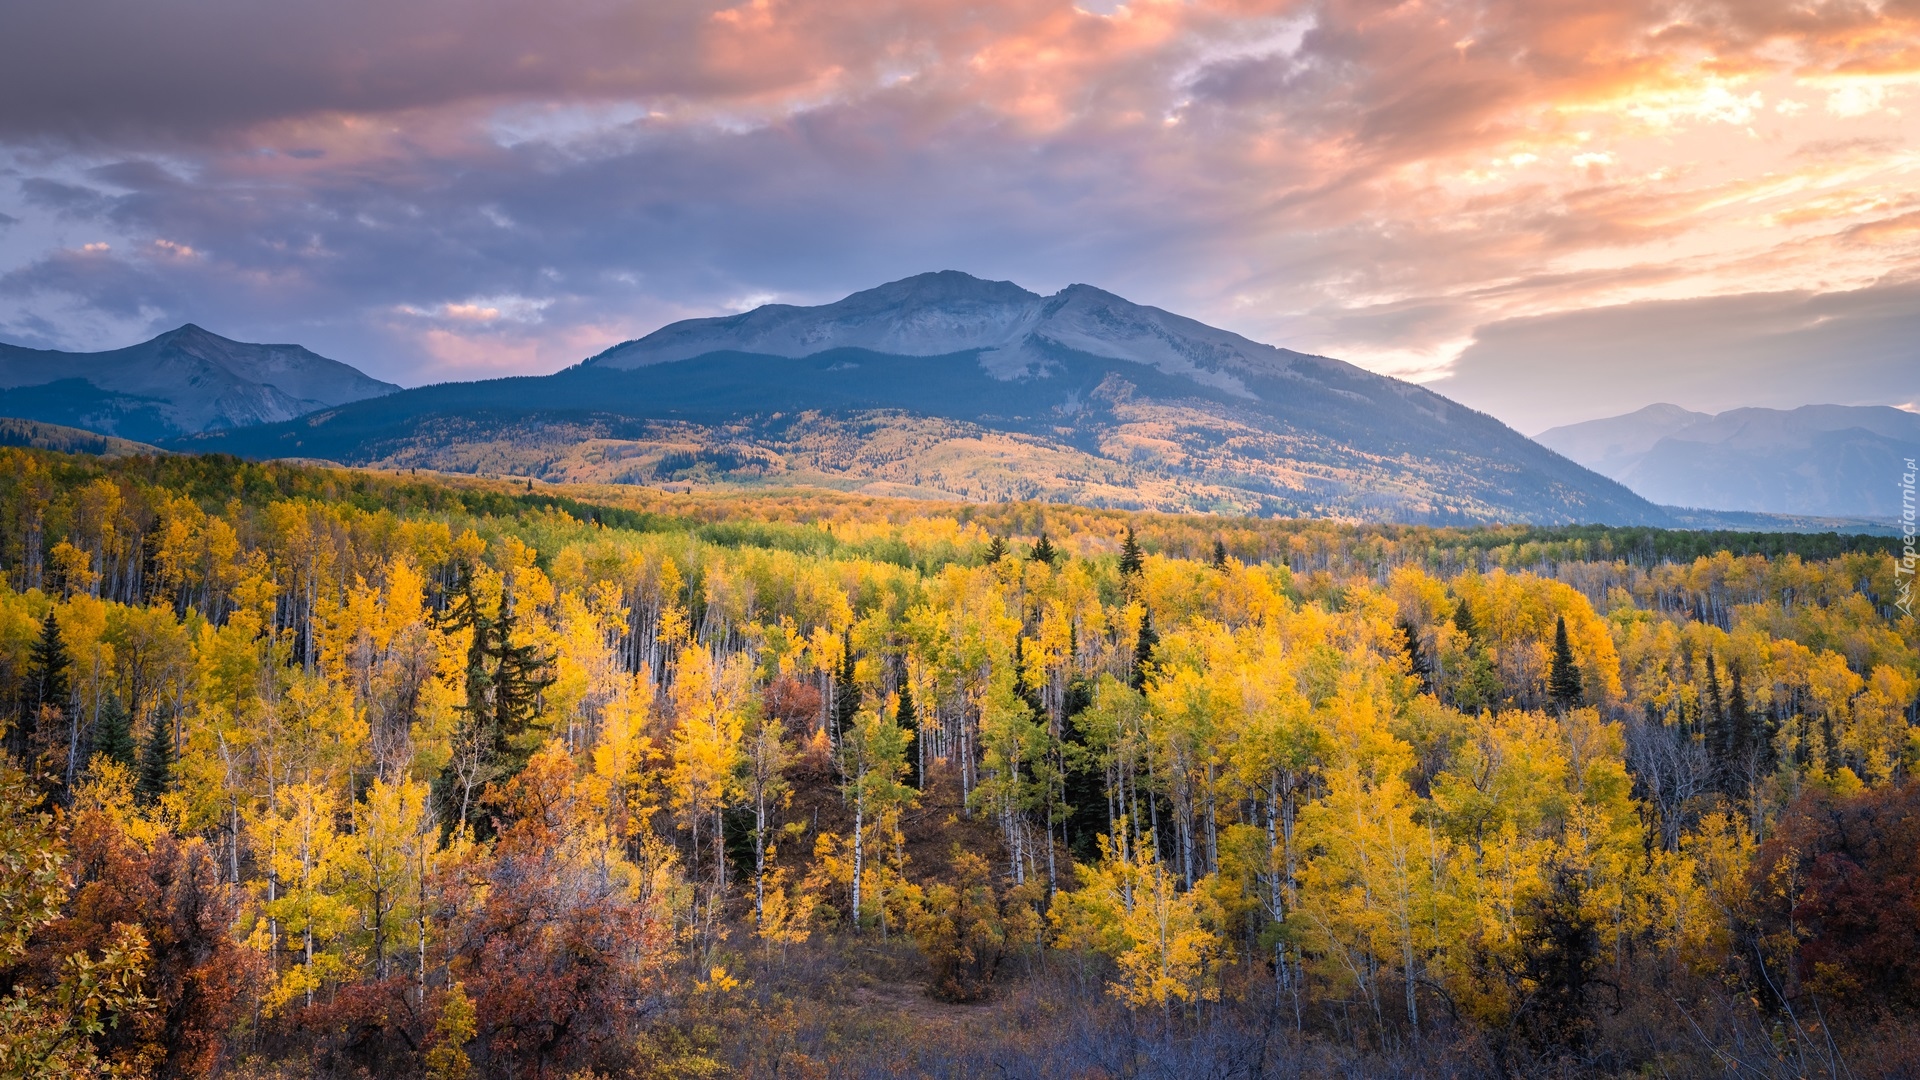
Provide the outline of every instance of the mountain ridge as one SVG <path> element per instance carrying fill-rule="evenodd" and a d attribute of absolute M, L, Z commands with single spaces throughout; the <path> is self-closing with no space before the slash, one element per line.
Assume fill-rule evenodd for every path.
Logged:
<path fill-rule="evenodd" d="M 228 339 L 190 322 L 129 347 L 90 353 L 44 350 L 0 343 L 0 413 L 149 443 L 196 433 L 284 421 L 324 408 L 391 393 L 401 389 L 295 344 L 255 344 Z"/>
<path fill-rule="evenodd" d="M 169 446 L 261 457 L 317 457 L 346 463 L 524 474 L 549 479 L 660 483 L 804 484 L 979 499 L 1041 498 L 1137 508 L 1449 523 L 1500 521 L 1668 524 L 1668 512 L 1477 412 L 1426 390 L 1335 360 L 1276 348 L 1082 284 L 1045 297 L 1015 285 L 944 270 L 902 279 L 819 306 L 767 305 L 731 316 L 680 321 L 551 375 L 422 387 L 323 410 L 292 421 L 182 438 Z"/>
<path fill-rule="evenodd" d="M 1749 407 L 1705 415 L 1662 403 L 1627 414 L 1550 429 L 1536 436 L 1536 440 L 1660 503 L 1716 510 L 1889 520 L 1900 515 L 1900 494 L 1895 482 L 1905 459 L 1920 455 L 1920 415 L 1887 406 L 1808 405 L 1789 410 Z"/>

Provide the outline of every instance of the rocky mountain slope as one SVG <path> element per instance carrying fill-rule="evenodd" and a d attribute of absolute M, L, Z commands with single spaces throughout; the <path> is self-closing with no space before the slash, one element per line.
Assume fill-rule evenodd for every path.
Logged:
<path fill-rule="evenodd" d="M 172 444 L 179 448 L 600 481 L 663 483 L 803 484 L 944 498 L 1037 498 L 1157 509 L 1324 515 L 1362 520 L 1669 523 L 1666 513 L 1622 487 L 1532 442 L 1495 420 L 1428 391 L 1330 359 L 1278 349 L 1080 284 L 1045 298 L 1011 284 L 945 272 L 908 278 L 814 308 L 768 305 L 736 316 L 678 322 L 555 375 L 425 387 L 326 410 L 292 422 L 209 434 Z"/>
<path fill-rule="evenodd" d="M 1792 410 L 1745 408 L 1709 415 L 1662 404 L 1620 416 L 1552 429 L 1537 436 L 1537 441 L 1624 484 L 1656 503 L 1716 510 L 1889 519 L 1901 513 L 1900 476 L 1907 458 L 1920 457 L 1920 415 L 1885 406 L 1811 405 Z"/>
<path fill-rule="evenodd" d="M 189 434 L 285 421 L 319 409 L 392 393 L 399 388 L 299 346 L 241 343 L 187 324 L 142 343 L 122 349 L 88 354 L 40 350 L 0 343 L 0 414 L 81 428 L 103 434 L 150 442 Z"/>

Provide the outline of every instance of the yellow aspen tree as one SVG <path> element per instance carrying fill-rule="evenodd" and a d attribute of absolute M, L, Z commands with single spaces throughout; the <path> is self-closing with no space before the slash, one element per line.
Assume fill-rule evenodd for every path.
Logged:
<path fill-rule="evenodd" d="M 392 972 L 392 957 L 402 949 L 407 929 L 423 926 L 413 910 L 420 900 L 420 883 L 416 880 L 430 858 L 429 853 L 417 850 L 420 844 L 431 844 L 433 832 L 426 785 L 406 778 L 396 781 L 376 780 L 352 809 L 353 833 L 339 839 L 339 868 L 343 899 L 355 909 L 363 953 L 370 958 L 374 978 L 385 980 Z"/>
<path fill-rule="evenodd" d="M 672 738 L 671 799 L 673 808 L 692 838 L 694 876 L 699 876 L 703 829 L 707 834 L 710 881 L 706 911 L 709 932 L 717 918 L 726 893 L 723 813 L 739 793 L 740 744 L 745 729 L 750 661 L 738 654 L 718 663 L 706 648 L 689 644 L 680 651 L 672 693 L 675 725 Z"/>

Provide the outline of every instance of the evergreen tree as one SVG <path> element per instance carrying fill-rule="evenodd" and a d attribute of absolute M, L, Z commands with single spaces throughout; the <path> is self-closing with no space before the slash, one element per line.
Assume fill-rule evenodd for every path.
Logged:
<path fill-rule="evenodd" d="M 1470 645 L 1478 643 L 1479 634 L 1477 624 L 1470 610 L 1464 597 L 1460 597 L 1452 618 L 1453 626 L 1469 641 Z"/>
<path fill-rule="evenodd" d="M 102 703 L 94 739 L 94 753 L 132 769 L 137 765 L 138 749 L 132 728 L 131 717 L 116 693 L 110 692 Z"/>
<path fill-rule="evenodd" d="M 1043 529 L 1032 549 L 1031 557 L 1033 561 L 1041 562 L 1051 566 L 1056 560 L 1056 551 Z"/>
<path fill-rule="evenodd" d="M 458 708 L 462 716 L 455 743 L 466 750 L 450 760 L 434 784 L 449 827 L 462 818 L 461 808 L 485 836 L 487 821 L 475 817 L 479 807 L 467 785 L 479 780 L 501 781 L 520 772 L 536 748 L 524 736 L 540 710 L 541 695 L 554 680 L 534 643 L 513 643 L 517 618 L 504 594 L 493 616 L 485 614 L 475 590 L 472 569 L 463 565 L 440 623 L 450 629 L 471 629 L 467 660 L 465 701 Z M 469 774 L 465 784 L 461 778 L 463 768 Z"/>
<path fill-rule="evenodd" d="M 1228 553 L 1223 540 L 1215 538 L 1210 565 L 1214 570 L 1225 570 L 1227 566 Z"/>
<path fill-rule="evenodd" d="M 1431 689 L 1431 677 L 1432 667 L 1421 649 L 1417 632 L 1409 621 L 1403 619 L 1399 622 L 1398 627 L 1402 642 L 1402 646 L 1409 660 L 1410 673 L 1419 679 L 1423 689 Z"/>
<path fill-rule="evenodd" d="M 1007 555 L 1007 548 L 1003 539 L 997 535 L 990 539 L 986 555 L 986 563 L 995 564 Z"/>
<path fill-rule="evenodd" d="M 27 671 L 26 713 L 10 732 L 10 740 L 15 756 L 24 761 L 30 752 L 33 737 L 37 730 L 40 710 L 44 705 L 64 709 L 68 706 L 70 690 L 69 672 L 72 665 L 51 605 L 43 620 L 40 636 L 30 648 Z"/>
<path fill-rule="evenodd" d="M 1574 660 L 1567 633 L 1563 615 L 1557 621 L 1549 675 L 1549 698 L 1557 708 L 1564 710 L 1576 706 L 1579 702 L 1582 692 L 1582 682 L 1580 670 Z"/>
<path fill-rule="evenodd" d="M 856 676 L 856 667 L 850 637 L 850 631 L 844 631 L 843 636 L 843 655 L 833 682 L 832 718 L 833 728 L 830 734 L 836 747 L 840 745 L 842 738 L 851 730 L 860 705 L 861 695 Z"/>
<path fill-rule="evenodd" d="M 1143 554 L 1138 544 L 1133 527 L 1127 526 L 1125 534 L 1118 569 L 1123 576 L 1136 575 L 1140 573 L 1143 567 Z"/>
<path fill-rule="evenodd" d="M 1728 794 L 1737 797 L 1745 797 L 1755 773 L 1771 769 L 1771 739 L 1760 727 L 1752 713 L 1743 686 L 1738 665 L 1730 665 L 1726 730 L 1728 771 L 1726 789 Z"/>
<path fill-rule="evenodd" d="M 495 632 L 491 653 L 493 664 L 491 683 L 493 718 L 492 726 L 496 754 L 512 763 L 507 775 L 516 774 L 537 747 L 522 745 L 521 737 L 539 714 L 542 693 L 554 683 L 554 676 L 548 671 L 547 662 L 533 642 L 513 644 L 513 635 L 518 619 L 503 597 L 500 612 L 494 621 Z"/>
<path fill-rule="evenodd" d="M 139 764 L 135 790 L 136 798 L 143 804 L 151 805 L 172 788 L 175 755 L 174 738 L 171 721 L 157 714 L 153 719 Z"/>
<path fill-rule="evenodd" d="M 1520 930 L 1519 984 L 1524 988 L 1517 1015 L 1518 1026 L 1539 1053 L 1581 1049 L 1592 1035 L 1592 1010 L 1603 987 L 1600 930 L 1589 910 L 1587 898 L 1587 869 L 1562 858 L 1543 868 L 1544 888 L 1526 906 Z"/>
<path fill-rule="evenodd" d="M 1150 612 L 1143 610 L 1141 626 L 1136 640 L 1136 644 L 1131 672 L 1130 683 L 1136 691 L 1143 690 L 1149 665 L 1153 662 L 1154 654 L 1159 638 L 1153 627 Z"/>
<path fill-rule="evenodd" d="M 1724 778 L 1730 767 L 1733 741 L 1727 728 L 1726 710 L 1715 655 L 1709 652 L 1706 659 L 1706 677 L 1705 700 L 1702 704 L 1705 748 L 1717 776 Z"/>
<path fill-rule="evenodd" d="M 910 785 L 917 790 L 923 787 L 921 756 L 918 745 L 920 736 L 915 707 L 909 682 L 902 678 L 899 690 L 896 722 L 910 740 L 910 748 L 907 753 Z"/>

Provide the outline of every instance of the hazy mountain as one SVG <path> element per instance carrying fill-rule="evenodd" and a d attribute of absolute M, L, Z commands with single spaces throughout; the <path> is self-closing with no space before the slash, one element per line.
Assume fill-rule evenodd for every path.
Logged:
<path fill-rule="evenodd" d="M 1620 416 L 1554 428 L 1535 436 L 1536 441 L 1598 472 L 1617 479 L 1643 457 L 1661 439 L 1674 434 L 1699 421 L 1711 419 L 1712 414 L 1691 411 L 1676 405 L 1660 403 Z"/>
<path fill-rule="evenodd" d="M 322 357 L 300 346 L 243 343 L 220 337 L 190 323 L 143 343 L 121 349 L 94 353 L 73 353 L 0 344 L 0 415 L 28 418 L 142 441 L 154 441 L 187 434 L 284 421 L 320 409 L 390 393 L 400 388 L 371 378 L 348 365 Z"/>
<path fill-rule="evenodd" d="M 1666 523 L 1665 511 L 1483 415 L 1430 392 L 1335 360 L 1277 349 L 1082 285 L 1045 298 L 1013 285 L 947 272 L 908 278 L 816 308 L 770 305 L 740 315 L 676 323 L 554 375 L 424 387 L 332 409 L 288 423 L 208 435 L 177 443 L 182 448 L 613 482 L 721 481 L 767 485 L 806 484 L 933 497 L 1054 499 L 1104 505 L 1439 522 L 1492 521 Z"/>
<path fill-rule="evenodd" d="M 1624 484 L 1656 503 L 1721 510 L 1888 519 L 1901 513 L 1899 478 L 1906 458 L 1920 456 L 1920 415 L 1885 406 L 1811 405 L 1792 410 L 1743 408 L 1712 415 L 1691 412 L 1672 405 L 1654 405 L 1631 414 L 1552 429 L 1537 436 L 1537 441 Z"/>

